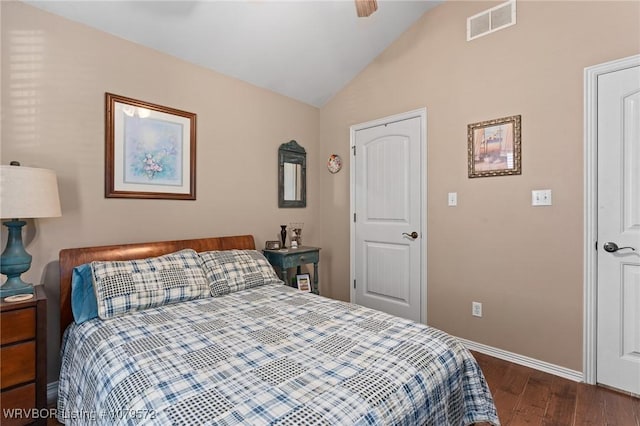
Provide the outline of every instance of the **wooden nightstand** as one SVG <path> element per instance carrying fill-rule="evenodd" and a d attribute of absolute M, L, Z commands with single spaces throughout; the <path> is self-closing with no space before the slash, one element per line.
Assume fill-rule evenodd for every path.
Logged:
<path fill-rule="evenodd" d="M 314 267 L 313 280 L 313 285 L 312 292 L 319 295 L 318 280 L 318 270 L 319 254 L 320 248 L 306 246 L 302 246 L 296 249 L 270 250 L 263 250 L 264 255 L 270 263 L 280 271 L 281 279 L 288 285 L 292 284 L 288 280 L 287 268 L 297 268 L 297 273 L 301 274 L 301 265 L 313 263 Z"/>
<path fill-rule="evenodd" d="M 43 287 L 39 285 L 34 287 L 34 297 L 27 301 L 11 303 L 0 301 L 0 365 L 0 384 L 1 388 L 0 401 L 2 408 L 1 420 L 2 425 L 15 425 L 30 424 L 32 420 L 24 417 L 30 413 L 25 411 L 5 417 L 7 410 L 13 409 L 32 410 L 47 409 L 46 335 L 46 295 Z M 40 419 L 36 416 L 38 424 L 46 424 L 46 419 Z"/>

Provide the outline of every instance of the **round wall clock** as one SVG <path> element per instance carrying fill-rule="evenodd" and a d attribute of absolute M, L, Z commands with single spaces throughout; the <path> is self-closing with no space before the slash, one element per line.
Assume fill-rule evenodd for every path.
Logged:
<path fill-rule="evenodd" d="M 336 154 L 332 154 L 329 158 L 327 163 L 327 167 L 330 172 L 335 174 L 336 173 L 341 170 L 342 166 L 342 161 L 340 157 Z"/>

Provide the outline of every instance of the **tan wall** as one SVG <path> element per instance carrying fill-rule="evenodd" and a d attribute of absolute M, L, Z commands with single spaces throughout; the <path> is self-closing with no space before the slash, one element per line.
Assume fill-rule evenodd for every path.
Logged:
<path fill-rule="evenodd" d="M 18 3 L 2 1 L 2 98 L 1 163 L 16 159 L 25 165 L 52 168 L 58 173 L 63 217 L 30 222 L 24 238 L 34 261 L 26 279 L 44 283 L 51 300 L 49 312 L 49 382 L 58 379 L 58 250 L 64 247 L 246 233 L 256 234 L 257 244 L 277 237 L 280 222 L 305 221 L 305 242 L 322 246 L 321 279 L 324 294 L 345 300 L 349 299 L 349 125 L 425 106 L 428 112 L 428 322 L 455 335 L 578 370 L 582 367 L 582 68 L 640 52 L 639 2 L 537 2 L 519 1 L 517 26 L 468 43 L 465 39 L 465 18 L 497 3 L 448 2 L 430 11 L 318 113 L 317 109 Z M 104 199 L 104 95 L 106 91 L 198 113 L 197 202 Z M 466 176 L 466 124 L 513 114 L 523 114 L 523 175 L 469 180 Z M 297 139 L 309 152 L 308 209 L 277 209 L 276 146 L 292 138 Z M 554 207 L 531 208 L 529 191 L 536 188 L 552 188 Z M 326 156 L 338 152 L 347 165 L 334 176 L 325 171 Z M 484 318 L 470 317 L 470 301 L 484 302 Z M 458 191 L 459 207 L 446 208 L 446 192 Z"/>
<path fill-rule="evenodd" d="M 471 42 L 466 42 L 466 18 L 498 3 L 492 2 L 453 2 L 440 5 L 424 16 L 320 111 L 320 159 L 335 151 L 349 161 L 349 125 L 423 107 L 427 107 L 428 181 L 428 292 L 427 323 L 461 337 L 576 370 L 582 371 L 583 243 L 583 68 L 640 52 L 640 2 L 517 2 L 517 25 Z M 517 114 L 522 114 L 522 176 L 467 179 L 466 124 Z M 349 300 L 349 167 L 348 163 L 339 175 L 320 175 L 323 260 L 332 297 Z M 553 189 L 553 207 L 530 207 L 531 189 Z M 471 301 L 482 301 L 485 315 L 480 319 L 471 316 Z M 458 192 L 458 207 L 447 207 L 447 192 Z"/>
<path fill-rule="evenodd" d="M 16 2 L 2 2 L 2 165 L 16 159 L 24 165 L 54 169 L 58 175 L 63 217 L 30 221 L 25 233 L 26 249 L 34 256 L 31 270 L 24 276 L 33 283 L 44 283 L 49 297 L 49 381 L 58 380 L 58 317 L 59 277 L 57 259 L 60 248 L 249 233 L 255 235 L 259 248 L 268 239 L 278 239 L 281 223 L 305 222 L 305 243 L 319 244 L 318 206 L 319 202 L 318 173 L 314 162 L 308 166 L 308 207 L 304 209 L 277 209 L 277 151 L 279 144 L 295 139 L 306 148 L 310 159 L 318 156 L 319 114 L 318 109 L 170 57 Z M 197 113 L 197 201 L 104 199 L 104 101 L 105 91 Z"/>

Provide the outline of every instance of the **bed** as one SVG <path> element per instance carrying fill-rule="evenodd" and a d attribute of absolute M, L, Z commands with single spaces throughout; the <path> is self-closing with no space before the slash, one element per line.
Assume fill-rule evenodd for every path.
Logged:
<path fill-rule="evenodd" d="M 499 425 L 493 400 L 478 364 L 460 342 L 442 331 L 360 306 L 298 291 L 279 281 L 246 279 L 240 287 L 219 284 L 220 263 L 229 256 L 263 265 L 251 235 L 68 249 L 60 251 L 62 360 L 58 392 L 58 421 L 67 424 L 90 424 L 341 425 L 467 425 L 482 422 Z M 101 296 L 106 291 L 114 292 L 123 281 L 120 276 L 107 287 L 100 271 L 110 271 L 132 263 L 137 271 L 148 258 L 190 254 L 184 249 L 194 249 L 207 278 L 207 294 L 193 293 L 189 301 L 183 288 L 164 291 L 180 298 L 170 303 L 149 303 L 147 307 L 129 312 L 133 299 L 107 304 Z M 71 307 L 73 268 L 91 264 L 99 308 L 111 318 L 94 318 L 76 324 Z M 243 264 L 241 275 L 256 272 Z"/>

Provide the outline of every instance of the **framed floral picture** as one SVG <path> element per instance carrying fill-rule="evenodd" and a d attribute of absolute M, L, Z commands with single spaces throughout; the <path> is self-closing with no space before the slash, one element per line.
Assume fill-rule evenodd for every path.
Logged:
<path fill-rule="evenodd" d="M 195 200 L 196 130 L 196 114 L 108 93 L 106 93 L 106 107 L 105 198 L 135 198 Z"/>
<path fill-rule="evenodd" d="M 521 175 L 521 116 L 517 115 L 472 124 L 468 124 L 468 178 L 513 175 Z"/>

